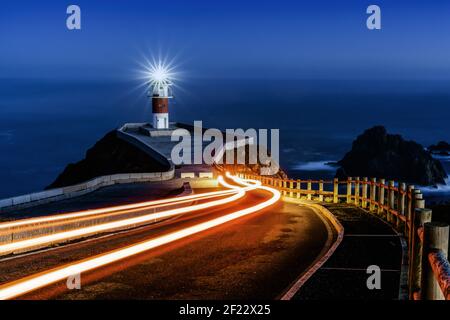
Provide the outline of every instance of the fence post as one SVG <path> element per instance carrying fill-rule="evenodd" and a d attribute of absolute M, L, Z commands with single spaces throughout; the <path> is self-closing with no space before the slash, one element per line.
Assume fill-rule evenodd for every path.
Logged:
<path fill-rule="evenodd" d="M 375 209 L 375 205 L 376 187 L 376 178 L 371 178 L 370 191 L 370 200 L 369 209 L 370 211 L 374 211 Z"/>
<path fill-rule="evenodd" d="M 348 177 L 347 180 L 347 192 L 346 203 L 349 204 L 351 203 L 352 185 L 352 181 L 351 183 L 352 177 Z"/>
<path fill-rule="evenodd" d="M 425 202 L 422 198 L 422 195 L 418 189 L 414 189 L 412 195 L 412 210 L 411 223 L 411 227 L 409 231 L 409 250 L 412 251 L 413 239 L 413 234 L 414 230 L 413 226 L 414 220 L 414 212 L 416 208 L 422 209 L 425 208 Z"/>
<path fill-rule="evenodd" d="M 414 208 L 424 208 L 425 206 L 425 200 L 423 199 L 423 195 L 419 189 L 415 189 L 414 192 L 414 200 L 413 204 Z"/>
<path fill-rule="evenodd" d="M 360 196 L 359 198 L 360 192 L 360 179 L 361 178 L 357 177 L 355 179 L 355 197 L 354 202 L 356 206 L 359 206 Z"/>
<path fill-rule="evenodd" d="M 434 222 L 424 223 L 423 238 L 422 270 L 421 295 L 421 300 L 444 300 L 444 296 L 430 264 L 429 259 L 429 253 L 441 251 L 447 260 L 448 254 L 449 230 L 449 225 L 445 223 Z"/>
<path fill-rule="evenodd" d="M 407 204 L 407 220 L 411 221 L 412 217 L 412 212 L 413 208 L 412 204 L 414 201 L 414 192 L 415 186 L 413 185 L 408 185 L 407 189 L 407 193 L 409 196 L 407 199 L 408 203 Z"/>
<path fill-rule="evenodd" d="M 408 220 L 411 220 L 412 218 L 413 205 L 412 205 L 414 201 L 414 185 L 408 185 L 408 191 L 407 193 L 409 196 L 407 200 L 408 202 L 408 206 L 406 209 L 406 213 L 408 217 Z"/>
<path fill-rule="evenodd" d="M 311 200 L 312 198 L 311 192 L 312 188 L 312 184 L 311 180 L 308 180 L 307 187 L 307 192 L 308 190 L 307 196 L 307 200 Z"/>
<path fill-rule="evenodd" d="M 290 180 L 290 190 L 291 188 L 290 193 L 290 197 L 293 197 L 294 195 L 293 191 L 294 187 L 294 183 L 293 180 Z"/>
<path fill-rule="evenodd" d="M 323 199 L 323 180 L 320 180 L 319 183 L 319 201 L 321 201 L 322 203 Z"/>
<path fill-rule="evenodd" d="M 301 181 L 299 180 L 297 180 L 297 191 L 298 189 L 297 194 L 297 195 L 298 200 L 301 196 L 300 189 L 301 191 Z"/>
<path fill-rule="evenodd" d="M 395 182 L 392 180 L 389 181 L 388 198 L 388 205 L 387 220 L 392 224 L 396 225 L 396 217 L 392 212 L 391 214 L 391 210 L 395 210 L 395 194 L 394 192 Z"/>
<path fill-rule="evenodd" d="M 333 203 L 337 203 L 339 202 L 338 195 L 338 189 L 339 185 L 338 178 L 334 178 L 333 183 Z"/>
<path fill-rule="evenodd" d="M 405 194 L 406 184 L 404 183 L 399 183 L 399 188 L 397 201 L 397 210 L 400 216 L 405 216 Z M 399 219 L 397 219 L 397 228 L 400 228 L 401 226 L 401 220 Z"/>
<path fill-rule="evenodd" d="M 407 222 L 405 225 L 405 234 L 408 238 L 408 242 L 410 245 L 410 237 L 412 226 L 412 214 L 413 206 L 412 206 L 414 194 L 414 185 L 408 185 L 407 190 L 407 196 L 406 201 L 407 199 L 406 218 Z"/>
<path fill-rule="evenodd" d="M 413 232 L 411 234 L 411 243 L 412 245 L 409 258 L 410 263 L 409 268 L 409 292 L 410 300 L 414 300 L 414 293 L 420 289 L 421 281 L 421 271 L 422 249 L 422 243 L 418 235 L 418 229 L 422 227 L 426 223 L 431 221 L 432 215 L 432 211 L 429 209 L 420 208 L 416 208 L 413 212 L 412 228 Z"/>
<path fill-rule="evenodd" d="M 366 177 L 363 178 L 362 191 L 362 208 L 364 208 L 364 210 L 367 206 L 367 188 L 368 178 Z"/>
<path fill-rule="evenodd" d="M 385 191 L 384 187 L 385 183 L 385 179 L 380 179 L 379 185 L 378 196 L 378 209 L 377 211 L 380 216 L 383 216 L 383 214 L 384 208 L 383 210 L 384 202 L 384 197 Z"/>

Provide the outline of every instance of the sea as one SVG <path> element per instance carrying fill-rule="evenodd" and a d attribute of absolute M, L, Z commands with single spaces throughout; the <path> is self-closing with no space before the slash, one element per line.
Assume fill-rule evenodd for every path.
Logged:
<path fill-rule="evenodd" d="M 204 127 L 227 129 L 280 129 L 280 164 L 292 178 L 332 178 L 337 168 L 326 164 L 341 159 L 351 148 L 352 141 L 366 129 L 376 125 L 384 125 L 390 133 L 401 134 L 404 138 L 416 141 L 425 147 L 442 140 L 450 142 L 450 81 L 438 80 L 340 80 L 248 78 L 244 79 L 194 78 L 176 84 L 170 107 L 170 120 L 188 123 L 201 119 Z M 151 118 L 151 109 L 144 84 L 135 79 L 0 79 L 0 199 L 41 190 L 52 182 L 67 164 L 82 159 L 87 149 L 108 132 L 127 122 L 149 122 Z M 445 185 L 421 188 L 434 201 L 450 200 L 450 181 Z M 439 157 L 445 168 L 450 173 L 450 157 Z"/>

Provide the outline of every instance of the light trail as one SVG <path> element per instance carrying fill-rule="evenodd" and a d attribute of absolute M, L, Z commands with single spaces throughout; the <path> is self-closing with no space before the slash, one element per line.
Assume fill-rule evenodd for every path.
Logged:
<path fill-rule="evenodd" d="M 220 197 L 223 197 L 229 194 L 235 194 L 238 192 L 235 190 L 227 190 L 227 193 L 223 194 L 216 194 L 203 196 L 198 198 L 178 201 L 168 202 L 168 203 L 134 209 L 123 210 L 117 211 L 113 211 L 109 213 L 97 214 L 83 215 L 80 217 L 75 217 L 64 219 L 65 220 L 58 219 L 55 221 L 50 221 L 46 223 L 34 224 L 24 224 L 16 229 L 10 230 L 12 229 L 2 230 L 0 228 L 0 234 L 13 233 L 34 230 L 42 228 L 46 228 L 60 226 L 66 224 L 73 224 L 92 219 L 104 218 L 108 217 L 108 218 L 129 213 L 136 213 L 140 211 L 153 209 L 152 210 L 162 209 L 166 207 L 199 201 L 207 200 Z M 141 213 L 145 215 L 145 212 Z"/>
<path fill-rule="evenodd" d="M 236 183 L 246 186 L 250 186 L 254 185 L 261 186 L 262 184 L 262 182 L 257 180 L 249 179 L 242 179 L 236 176 L 231 175 L 230 172 L 227 171 L 225 176 L 231 179 Z M 250 184 L 247 182 L 251 182 L 251 184 Z"/>
<path fill-rule="evenodd" d="M 280 199 L 281 195 L 278 190 L 266 186 L 258 185 L 251 185 L 251 187 L 241 188 L 241 191 L 247 188 L 255 188 L 267 191 L 272 193 L 272 197 L 268 200 L 251 207 L 245 208 L 209 221 L 205 222 L 162 236 L 107 253 L 96 256 L 63 266 L 34 275 L 0 286 L 0 299 L 3 300 L 13 298 L 62 280 L 74 275 L 101 267 L 106 265 L 169 243 L 212 228 L 247 215 L 268 207 L 276 203 Z M 239 178 L 233 176 L 233 180 L 242 184 L 248 184 Z"/>
<path fill-rule="evenodd" d="M 17 221 L 0 223 L 0 230 L 3 229 L 21 226 L 29 224 L 35 224 L 82 217 L 91 215 L 115 212 L 118 211 L 134 209 L 144 209 L 148 207 L 159 205 L 177 203 L 182 201 L 185 202 L 216 196 L 221 196 L 236 193 L 235 189 L 231 190 L 226 190 L 210 192 L 201 194 L 178 197 L 167 199 L 155 200 L 133 204 L 116 206 L 96 209 L 87 210 L 52 216 L 24 219 Z"/>
<path fill-rule="evenodd" d="M 105 223 L 92 226 L 84 227 L 68 231 L 64 231 L 48 235 L 40 236 L 28 239 L 0 245 L 0 254 L 5 254 L 20 250 L 22 250 L 40 246 L 52 243 L 56 243 L 68 240 L 116 229 L 148 222 L 157 219 L 166 218 L 172 216 L 221 205 L 235 201 L 243 197 L 246 191 L 256 188 L 256 185 L 249 185 L 244 188 L 236 187 L 225 182 L 222 177 L 219 177 L 219 183 L 226 187 L 233 189 L 235 193 L 231 196 L 226 198 L 190 206 L 162 211 L 132 218 L 128 218 L 112 222 Z"/>

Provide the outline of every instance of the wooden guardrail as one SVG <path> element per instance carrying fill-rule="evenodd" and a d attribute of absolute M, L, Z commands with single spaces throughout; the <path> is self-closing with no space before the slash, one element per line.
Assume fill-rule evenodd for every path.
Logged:
<path fill-rule="evenodd" d="M 350 177 L 346 180 L 340 180 L 336 178 L 332 180 L 305 180 L 283 179 L 244 173 L 238 173 L 241 177 L 260 181 L 265 185 L 274 187 L 281 191 L 284 196 L 322 202 L 338 203 L 342 202 L 360 207 L 367 210 L 383 219 L 407 239 L 409 262 L 408 279 L 409 295 L 410 299 L 439 300 L 445 299 L 450 301 L 450 265 L 448 259 L 449 225 L 443 223 L 431 222 L 432 211 L 425 208 L 425 201 L 421 192 L 412 185 L 390 181 L 386 183 L 385 179 Z"/>

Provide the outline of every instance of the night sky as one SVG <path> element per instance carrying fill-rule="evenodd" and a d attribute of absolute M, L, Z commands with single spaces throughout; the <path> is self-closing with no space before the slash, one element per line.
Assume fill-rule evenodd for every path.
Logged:
<path fill-rule="evenodd" d="M 351 79 L 448 79 L 450 68 L 450 2 L 445 0 L 421 1 L 379 1 L 373 2 L 352 0 L 338 1 L 326 0 L 306 1 L 267 0 L 249 1 L 227 0 L 115 1 L 78 0 L 73 2 L 5 0 L 0 3 L 0 78 L 126 78 L 138 67 L 144 56 L 161 53 L 175 59 L 177 64 L 191 77 L 208 78 L 288 78 Z M 80 5 L 82 13 L 82 31 L 70 31 L 66 29 L 66 7 L 71 4 Z M 371 4 L 380 5 L 382 12 L 382 31 L 369 31 L 366 27 L 366 7 Z"/>

